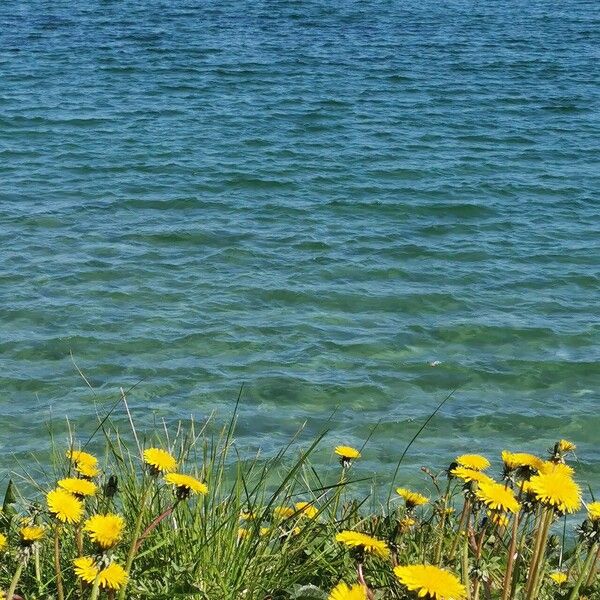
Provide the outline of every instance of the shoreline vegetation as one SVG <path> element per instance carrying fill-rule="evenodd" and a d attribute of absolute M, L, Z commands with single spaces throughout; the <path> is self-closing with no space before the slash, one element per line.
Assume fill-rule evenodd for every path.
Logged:
<path fill-rule="evenodd" d="M 0 516 L 0 599 L 114 600 L 179 597 L 216 600 L 410 600 L 528 600 L 600 598 L 600 503 L 594 500 L 591 489 L 584 494 L 571 463 L 576 447 L 565 439 L 538 456 L 511 449 L 502 452 L 502 471 L 494 473 L 488 457 L 471 453 L 449 458 L 448 467 L 438 474 L 423 466 L 430 493 L 408 489 L 399 481 L 390 482 L 389 500 L 378 507 L 368 495 L 360 496 L 352 466 L 369 452 L 367 447 L 330 446 L 340 464 L 335 474 L 322 474 L 311 463 L 312 452 L 327 443 L 324 432 L 300 452 L 292 441 L 271 459 L 241 457 L 235 445 L 235 415 L 218 433 L 192 422 L 171 434 L 167 429 L 146 439 L 130 419 L 131 431 L 125 438 L 106 418 L 100 422 L 103 452 L 93 455 L 73 439 L 55 448 L 52 477 L 46 482 L 20 476 L 34 492 L 31 497 L 20 494 L 21 484 L 8 483 Z"/>

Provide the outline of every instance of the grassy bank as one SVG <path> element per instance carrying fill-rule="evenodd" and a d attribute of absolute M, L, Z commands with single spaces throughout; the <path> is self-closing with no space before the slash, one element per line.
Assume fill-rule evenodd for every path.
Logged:
<path fill-rule="evenodd" d="M 0 589 L 3 597 L 77 599 L 172 598 L 272 600 L 295 599 L 363 600 L 367 598 L 498 599 L 600 598 L 599 571 L 600 504 L 584 494 L 570 463 L 576 448 L 564 439 L 538 456 L 508 451 L 502 454 L 503 471 L 493 473 L 487 458 L 474 453 L 448 459 L 448 468 L 438 474 L 423 468 L 427 495 L 400 487 L 402 481 L 390 482 L 390 501 L 375 509 L 370 498 L 360 496 L 352 468 L 369 450 L 341 446 L 329 448 L 339 461 L 337 473 L 325 476 L 310 464 L 313 451 L 329 442 L 321 435 L 300 452 L 291 443 L 271 459 L 239 457 L 235 442 L 235 419 L 216 435 L 193 424 L 146 439 L 133 428 L 127 444 L 107 420 L 103 425 L 103 451 L 94 455 L 71 440 L 57 446 L 53 476 L 47 481 L 22 480 L 7 487 L 0 523 Z M 18 490 L 26 488 L 35 490 L 24 498 Z M 576 515 L 567 525 L 566 514 Z"/>

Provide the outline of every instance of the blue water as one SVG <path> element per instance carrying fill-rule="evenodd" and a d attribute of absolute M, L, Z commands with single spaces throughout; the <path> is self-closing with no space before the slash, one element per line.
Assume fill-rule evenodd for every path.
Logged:
<path fill-rule="evenodd" d="M 323 1 L 252 2 L 4 0 L 0 5 L 0 317 L 0 463 L 5 469 L 48 447 L 47 420 L 62 440 L 66 414 L 82 440 L 94 430 L 96 413 L 103 414 L 125 386 L 134 415 L 142 425 L 216 413 L 226 419 L 244 382 L 238 440 L 242 452 L 275 448 L 307 420 L 302 440 L 329 426 L 331 442 L 361 443 L 378 422 L 362 463 L 364 470 L 388 473 L 411 435 L 446 393 L 459 388 L 410 451 L 407 465 L 443 466 L 459 450 L 483 449 L 494 458 L 503 447 L 543 451 L 559 436 L 577 442 L 581 473 L 600 491 L 599 406 L 600 159 L 600 5 L 597 1 Z M 325 449 L 317 460 L 332 460 Z"/>

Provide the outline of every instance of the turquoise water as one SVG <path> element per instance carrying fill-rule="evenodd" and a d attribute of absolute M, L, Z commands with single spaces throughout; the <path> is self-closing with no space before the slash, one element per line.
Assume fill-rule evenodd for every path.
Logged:
<path fill-rule="evenodd" d="M 412 448 L 407 464 L 441 466 L 459 450 L 483 449 L 492 456 L 504 447 L 543 451 L 560 435 L 578 443 L 582 472 L 600 490 L 599 405 L 600 129 L 599 82 L 600 6 L 596 1 L 548 2 L 389 1 L 241 2 L 5 0 L 0 7 L 0 419 L 1 464 L 6 467 L 47 446 L 47 420 L 62 433 L 67 414 L 83 440 L 124 385 L 137 420 L 145 424 L 216 413 L 226 418 L 244 382 L 238 440 L 243 453 L 260 447 L 267 454 L 307 420 L 305 439 L 324 427 L 331 427 L 330 441 L 360 445 L 377 422 L 362 469 L 387 473 L 418 426 L 449 391 L 459 389 Z M 73 360 L 88 377 L 93 393 L 77 373 Z"/>

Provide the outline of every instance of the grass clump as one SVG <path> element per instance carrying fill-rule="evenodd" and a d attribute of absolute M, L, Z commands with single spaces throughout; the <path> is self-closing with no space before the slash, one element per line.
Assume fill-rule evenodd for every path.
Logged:
<path fill-rule="evenodd" d="M 327 476 L 311 465 L 311 455 L 323 442 L 323 434 L 299 452 L 292 442 L 269 460 L 241 458 L 236 452 L 233 422 L 216 435 L 191 423 L 189 427 L 142 444 L 136 431 L 131 445 L 105 424 L 103 460 L 72 443 L 58 452 L 52 481 L 28 481 L 38 490 L 25 498 L 9 483 L 0 520 L 0 597 L 35 599 L 155 599 L 180 597 L 216 600 L 369 600 L 373 599 L 480 600 L 600 598 L 597 572 L 600 560 L 600 502 L 590 502 L 575 538 L 556 535 L 567 515 L 582 509 L 582 493 L 569 460 L 575 445 L 560 439 L 545 458 L 521 453 L 503 452 L 502 469 L 495 480 L 489 458 L 476 454 L 459 455 L 439 474 L 423 468 L 429 478 L 428 495 L 399 486 L 386 506 L 377 506 L 369 496 L 360 496 L 351 468 L 364 452 L 345 445 L 330 449 L 340 461 L 338 471 Z"/>

